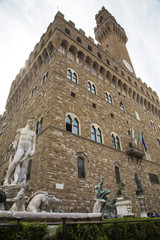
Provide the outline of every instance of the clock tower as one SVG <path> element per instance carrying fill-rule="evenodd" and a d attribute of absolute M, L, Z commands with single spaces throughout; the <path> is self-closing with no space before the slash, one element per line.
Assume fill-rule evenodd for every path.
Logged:
<path fill-rule="evenodd" d="M 102 8 L 95 17 L 97 26 L 94 30 L 96 39 L 102 46 L 105 52 L 106 51 L 113 58 L 130 73 L 134 75 L 135 76 L 134 70 L 127 50 L 126 45 L 128 39 L 124 30 L 117 22 L 115 18 L 103 7 Z"/>

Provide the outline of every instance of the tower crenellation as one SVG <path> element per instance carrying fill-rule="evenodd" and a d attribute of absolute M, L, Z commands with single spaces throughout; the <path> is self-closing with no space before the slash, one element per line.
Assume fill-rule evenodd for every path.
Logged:
<path fill-rule="evenodd" d="M 4 144 L 0 144 L 0 181 L 4 181 L 4 171 L 8 166 L 9 146 L 15 136 L 16 130 L 24 126 L 29 117 L 36 120 L 36 148 L 35 155 L 30 158 L 32 164 L 28 170 L 30 177 L 27 183 L 35 190 L 45 190 L 51 192 L 61 199 L 62 195 L 65 200 L 62 206 L 64 211 L 91 212 L 93 208 L 94 186 L 101 175 L 105 176 L 107 183 L 112 189 L 112 197 L 115 197 L 118 187 L 117 179 L 121 178 L 126 184 L 125 195 L 130 198 L 133 204 L 133 212 L 139 216 L 138 201 L 135 190 L 134 176 L 136 171 L 142 180 L 147 207 L 151 205 L 159 207 L 158 198 L 158 193 L 151 188 L 148 194 L 148 189 L 151 185 L 149 174 L 160 176 L 159 152 L 160 142 L 159 136 L 160 122 L 160 108 L 158 96 L 149 86 L 136 76 L 126 46 L 127 37 L 124 29 L 117 23 L 115 18 L 103 7 L 96 16 L 97 27 L 95 29 L 95 35 L 107 28 L 108 33 L 103 34 L 103 38 L 97 43 L 81 29 L 77 29 L 72 21 L 66 21 L 63 14 L 59 12 L 35 46 L 24 66 L 12 83 L 6 106 L 5 117 L 0 116 L 0 141 Z M 141 145 L 136 146 L 132 138 L 132 127 L 136 134 L 143 132 L 148 149 L 146 153 Z M 117 178 L 117 170 L 120 174 Z"/>

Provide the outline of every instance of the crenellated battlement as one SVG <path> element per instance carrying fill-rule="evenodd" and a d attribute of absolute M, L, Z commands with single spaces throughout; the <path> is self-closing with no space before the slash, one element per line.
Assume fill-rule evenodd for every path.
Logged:
<path fill-rule="evenodd" d="M 53 22 L 49 25 L 46 32 L 40 37 L 40 42 L 35 45 L 34 50 L 30 54 L 28 58 L 25 63 L 25 67 L 21 69 L 19 73 L 16 77 L 11 86 L 10 91 L 7 102 L 7 107 L 11 100 L 15 98 L 14 102 L 21 98 L 20 96 L 20 92 L 22 93 L 28 84 L 26 81 L 32 82 L 31 78 L 32 79 L 37 71 L 38 68 L 42 68 L 40 66 L 46 62 L 46 58 L 51 58 L 50 54 L 53 50 L 57 51 L 65 38 L 68 46 L 65 46 L 66 52 L 73 51 L 73 46 L 71 50 L 71 45 L 76 46 L 74 47 L 76 50 L 78 44 L 79 51 L 83 52 L 85 58 L 90 57 L 92 64 L 99 66 L 97 76 L 102 74 L 105 81 L 105 77 L 106 79 L 104 72 L 106 72 L 106 77 L 108 72 L 114 71 L 118 83 L 119 79 L 122 83 L 122 85 L 127 84 L 129 89 L 130 88 L 134 89 L 131 91 L 136 91 L 144 97 L 155 104 L 159 104 L 159 100 L 157 97 L 157 93 L 148 87 L 146 83 L 143 83 L 141 79 L 137 78 L 133 74 L 126 70 L 124 66 L 118 63 L 114 60 L 109 52 L 103 50 L 102 45 L 98 43 L 95 43 L 93 37 L 86 37 L 85 32 L 81 29 L 77 29 L 72 21 L 66 21 L 63 14 L 60 12 L 58 12 L 55 17 Z M 102 8 L 96 16 L 96 20 L 105 10 L 109 17 L 116 21 L 115 19 L 106 9 Z M 61 33 L 65 34 L 64 39 L 61 37 L 55 37 L 55 31 L 59 31 L 59 35 Z M 78 48 L 74 54 L 76 56 L 78 53 Z M 18 90 L 21 84 L 21 91 Z"/>

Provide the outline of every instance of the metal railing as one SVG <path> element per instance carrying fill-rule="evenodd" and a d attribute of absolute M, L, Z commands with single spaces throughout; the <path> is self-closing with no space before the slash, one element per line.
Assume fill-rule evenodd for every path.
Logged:
<path fill-rule="evenodd" d="M 65 240 L 66 240 L 67 226 L 84 225 L 92 225 L 109 224 L 113 224 L 115 229 L 115 238 L 114 236 L 113 240 L 119 240 L 119 236 L 118 225 L 120 224 L 127 223 L 131 223 L 135 222 L 136 223 L 147 222 L 148 224 L 149 231 L 150 235 L 150 240 L 154 240 L 154 236 L 153 231 L 151 224 L 151 222 L 156 221 L 160 221 L 160 218 L 148 219 L 127 220 L 119 221 L 84 221 L 86 222 L 79 221 L 78 223 L 78 220 L 83 220 L 81 219 L 76 218 L 72 219 L 75 221 L 72 221 L 66 217 L 62 217 L 61 220 L 63 221 L 59 222 L 55 222 L 49 221 L 51 222 L 46 222 L 47 225 L 62 225 L 63 230 L 62 231 L 62 239 Z M 17 227 L 17 232 L 21 231 L 20 230 L 21 225 L 21 221 L 26 221 L 19 217 L 16 218 L 12 220 L 15 221 L 17 221 L 17 223 L 0 223 L 0 228 L 3 227 Z M 40 219 L 40 222 L 42 222 L 42 219 Z M 30 221 L 33 222 L 35 221 Z"/>

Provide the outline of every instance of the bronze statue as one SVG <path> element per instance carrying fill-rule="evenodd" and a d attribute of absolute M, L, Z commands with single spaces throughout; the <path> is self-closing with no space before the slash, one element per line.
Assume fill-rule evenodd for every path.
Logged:
<path fill-rule="evenodd" d="M 138 195 L 142 195 L 143 193 L 143 191 L 140 180 L 138 179 L 138 175 L 139 174 L 135 173 L 135 177 L 134 178 L 136 182 L 137 186 L 136 194 Z"/>

